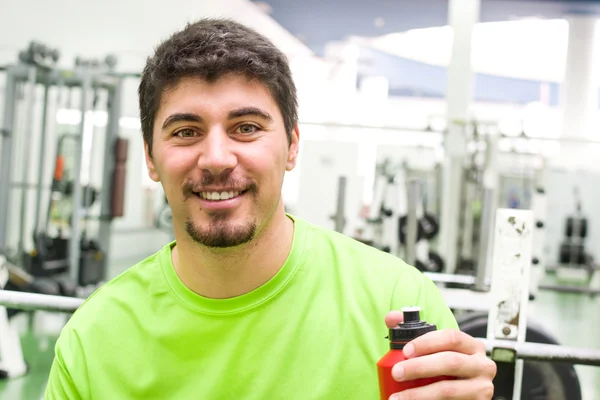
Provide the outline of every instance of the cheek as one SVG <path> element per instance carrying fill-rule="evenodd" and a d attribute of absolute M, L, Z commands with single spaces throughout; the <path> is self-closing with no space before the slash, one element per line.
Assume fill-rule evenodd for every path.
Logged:
<path fill-rule="evenodd" d="M 283 149 L 277 149 L 261 147 L 260 149 L 247 154 L 247 156 L 243 164 L 246 171 L 263 183 L 276 184 L 283 178 L 287 160 L 287 152 Z"/>
<path fill-rule="evenodd" d="M 163 168 L 170 177 L 177 179 L 180 175 L 184 175 L 188 171 L 193 168 L 196 164 L 197 159 L 196 154 L 191 148 L 181 148 L 177 149 L 173 149 L 163 157 Z"/>

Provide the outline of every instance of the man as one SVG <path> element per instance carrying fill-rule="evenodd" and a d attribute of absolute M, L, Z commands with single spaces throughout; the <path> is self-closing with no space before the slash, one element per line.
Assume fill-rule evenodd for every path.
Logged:
<path fill-rule="evenodd" d="M 188 26 L 162 43 L 148 60 L 139 87 L 140 110 L 148 171 L 153 180 L 161 182 L 171 207 L 176 241 L 100 288 L 72 317 L 60 335 L 46 393 L 46 399 L 245 399 L 249 400 L 292 399 L 375 399 L 379 397 L 376 362 L 388 351 L 387 328 L 402 321 L 398 311 L 402 306 L 420 305 L 423 319 L 441 329 L 414 340 L 404 351 L 409 360 L 395 366 L 392 376 L 399 381 L 446 374 L 458 378 L 403 392 L 397 398 L 491 399 L 495 367 L 478 341 L 458 331 L 456 322 L 432 282 L 399 259 L 285 213 L 280 193 L 285 172 L 295 167 L 299 145 L 296 92 L 286 58 L 266 38 L 232 21 L 207 19 Z"/>

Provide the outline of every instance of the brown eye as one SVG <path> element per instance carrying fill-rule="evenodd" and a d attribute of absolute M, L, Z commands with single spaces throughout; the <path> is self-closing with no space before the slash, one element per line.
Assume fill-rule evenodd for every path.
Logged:
<path fill-rule="evenodd" d="M 177 131 L 175 134 L 175 136 L 183 138 L 189 138 L 194 136 L 195 135 L 195 131 L 191 129 L 184 129 Z"/>
<path fill-rule="evenodd" d="M 256 126 L 251 124 L 243 124 L 245 125 L 240 125 L 238 128 L 238 132 L 244 135 L 249 135 L 254 133 L 258 131 L 260 129 Z"/>

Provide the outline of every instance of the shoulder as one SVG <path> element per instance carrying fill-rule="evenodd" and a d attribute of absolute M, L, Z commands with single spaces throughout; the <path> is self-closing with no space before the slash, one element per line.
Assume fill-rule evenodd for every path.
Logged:
<path fill-rule="evenodd" d="M 386 289 L 383 291 L 391 295 L 396 289 L 417 294 L 416 289 L 422 287 L 424 275 L 417 269 L 396 256 L 382 251 L 336 231 L 315 225 L 300 219 L 298 221 L 306 232 L 307 254 L 306 259 L 311 262 L 315 262 L 335 271 L 337 276 L 344 281 L 351 279 L 360 283 L 361 287 L 370 287 L 374 290 Z"/>
<path fill-rule="evenodd" d="M 78 330 L 96 325 L 117 317 L 119 313 L 140 305 L 156 291 L 155 286 L 164 279 L 158 279 L 163 275 L 161 264 L 164 258 L 170 256 L 171 242 L 157 252 L 142 260 L 114 278 L 105 283 L 89 296 L 69 320 L 66 328 Z"/>
<path fill-rule="evenodd" d="M 325 271 L 331 272 L 330 276 L 336 283 L 350 290 L 354 298 L 378 307 L 372 313 L 383 316 L 389 311 L 408 306 L 420 306 L 426 319 L 443 328 L 455 328 L 456 323 L 439 290 L 432 280 L 416 268 L 408 264 L 397 256 L 387 253 L 332 230 L 301 221 L 305 226 L 308 247 L 306 261 L 317 264 L 323 277 Z"/>
<path fill-rule="evenodd" d="M 352 263 L 362 267 L 373 273 L 388 273 L 397 274 L 405 272 L 419 276 L 421 272 L 409 265 L 400 258 L 363 243 L 358 240 L 330 229 L 315 225 L 301 219 L 296 220 L 303 225 L 307 233 L 307 240 L 310 244 L 311 249 L 326 253 L 331 253 L 343 257 L 346 261 L 352 259 Z"/>

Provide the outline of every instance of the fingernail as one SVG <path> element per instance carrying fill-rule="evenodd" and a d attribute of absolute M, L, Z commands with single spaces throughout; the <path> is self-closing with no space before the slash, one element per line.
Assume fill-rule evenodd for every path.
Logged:
<path fill-rule="evenodd" d="M 400 397 L 396 394 L 394 394 L 390 396 L 388 400 L 398 400 L 399 398 Z"/>
<path fill-rule="evenodd" d="M 403 351 L 405 357 L 407 358 L 411 358 L 414 354 L 415 352 L 414 345 L 410 344 L 405 345 Z"/>
<path fill-rule="evenodd" d="M 402 365 L 396 364 L 392 369 L 392 375 L 395 380 L 402 380 L 403 376 L 404 378 L 404 372 L 405 374 L 404 368 Z"/>

